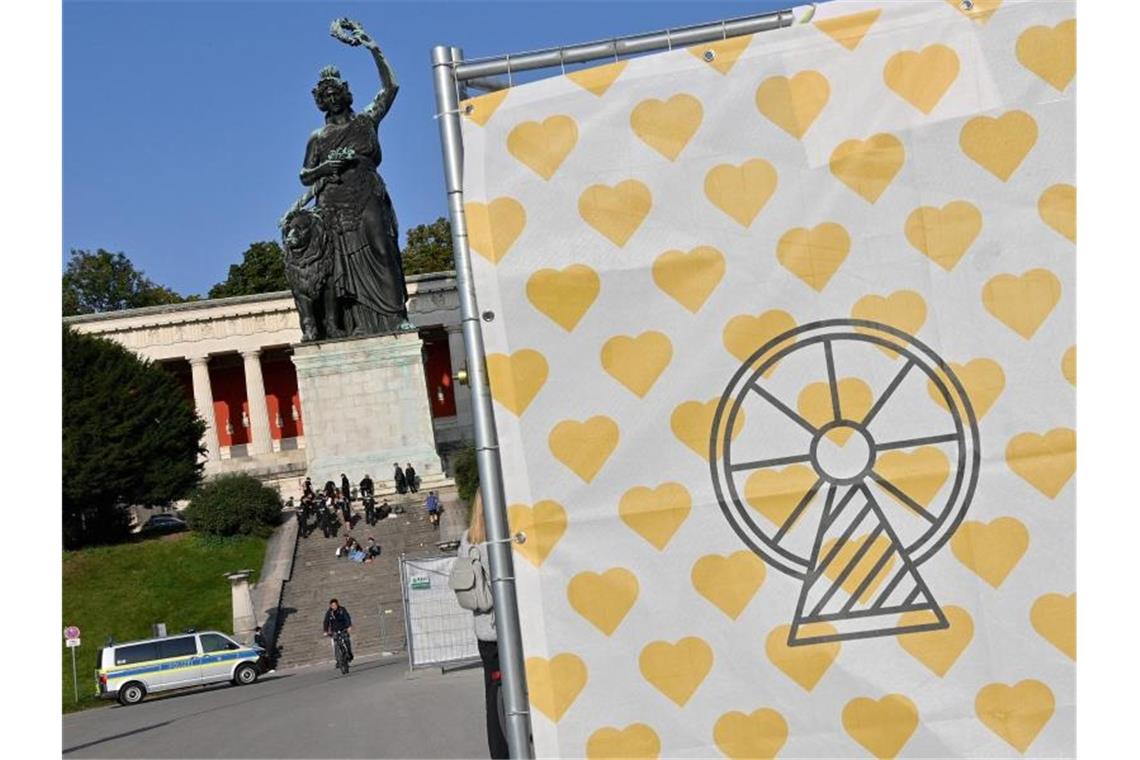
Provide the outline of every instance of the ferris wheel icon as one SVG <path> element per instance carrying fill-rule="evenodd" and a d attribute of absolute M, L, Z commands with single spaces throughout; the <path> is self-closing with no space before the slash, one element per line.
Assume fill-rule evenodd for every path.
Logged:
<path fill-rule="evenodd" d="M 744 361 L 723 392 L 713 420 L 709 457 L 712 480 L 721 510 L 740 539 L 772 567 L 802 582 L 787 641 L 791 646 L 945 629 L 950 624 L 918 568 L 946 544 L 965 516 L 977 484 L 981 449 L 975 414 L 960 380 L 942 358 L 913 336 L 888 325 L 865 320 L 837 319 L 810 323 L 777 335 Z"/>

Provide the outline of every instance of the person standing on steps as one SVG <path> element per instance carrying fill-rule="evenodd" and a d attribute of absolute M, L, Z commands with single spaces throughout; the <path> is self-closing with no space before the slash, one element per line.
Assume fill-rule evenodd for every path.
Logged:
<path fill-rule="evenodd" d="M 341 473 L 341 491 L 344 498 L 349 502 L 351 502 L 351 485 L 345 473 Z"/>
<path fill-rule="evenodd" d="M 501 677 L 494 612 L 493 608 L 487 611 L 473 611 L 473 623 L 484 674 L 486 723 L 488 747 L 491 759 L 510 758 L 508 745 L 503 728 L 504 722 L 502 711 Z M 472 549 L 477 553 L 479 562 L 488 570 L 488 576 L 484 576 L 486 596 L 494 598 L 490 589 L 489 574 L 490 563 L 486 540 L 486 533 L 481 492 L 477 489 L 471 505 L 471 518 L 469 528 L 462 534 L 457 557 L 471 556 Z"/>
<path fill-rule="evenodd" d="M 408 462 L 404 471 L 404 475 L 408 488 L 411 493 L 416 493 L 418 490 L 418 482 L 416 473 L 410 462 Z"/>
<path fill-rule="evenodd" d="M 407 481 L 404 472 L 400 467 L 398 463 L 394 463 L 394 480 L 396 489 L 399 494 L 403 494 L 407 492 Z"/>
<path fill-rule="evenodd" d="M 352 624 L 351 617 L 347 609 L 341 606 L 336 598 L 332 598 L 329 603 L 329 607 L 324 617 L 323 626 L 324 636 L 332 637 L 335 633 L 343 631 L 345 635 L 344 639 L 347 652 L 348 661 L 351 662 L 354 656 L 352 651 L 351 638 L 351 630 Z M 333 646 L 333 655 L 335 661 L 335 640 Z"/>

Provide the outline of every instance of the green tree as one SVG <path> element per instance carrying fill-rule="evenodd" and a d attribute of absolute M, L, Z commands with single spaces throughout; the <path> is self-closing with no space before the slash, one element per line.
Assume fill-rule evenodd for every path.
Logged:
<path fill-rule="evenodd" d="M 230 266 L 226 280 L 215 285 L 208 291 L 208 298 L 217 298 L 265 293 L 288 290 L 289 286 L 285 277 L 284 258 L 283 252 L 278 243 L 273 241 L 252 242 L 244 253 L 242 262 Z"/>
<path fill-rule="evenodd" d="M 62 277 L 63 311 L 65 316 L 94 313 L 182 302 L 183 298 L 177 293 L 150 280 L 121 252 L 114 253 L 101 249 L 94 251 L 73 249 Z"/>
<path fill-rule="evenodd" d="M 248 535 L 268 536 L 280 521 L 282 513 L 282 501 L 279 493 L 249 475 L 233 473 L 215 478 L 199 486 L 191 497 L 191 502 L 185 513 L 192 530 L 219 536 Z"/>
<path fill-rule="evenodd" d="M 130 505 L 157 506 L 185 497 L 198 484 L 201 474 L 200 439 L 206 427 L 184 396 L 181 387 L 170 373 L 108 340 L 82 334 L 66 326 L 63 330 L 63 508 L 64 546 L 70 548 L 122 540 L 127 537 Z"/>
<path fill-rule="evenodd" d="M 413 227 L 407 231 L 407 239 L 403 252 L 403 267 L 405 275 L 421 274 L 448 271 L 454 269 L 450 223 L 446 218 L 440 217 L 434 222 Z"/>

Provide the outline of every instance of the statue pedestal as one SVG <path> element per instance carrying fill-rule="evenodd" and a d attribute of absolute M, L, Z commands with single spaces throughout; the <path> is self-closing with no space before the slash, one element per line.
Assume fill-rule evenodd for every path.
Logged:
<path fill-rule="evenodd" d="M 424 484 L 443 478 L 441 462 L 436 448 L 422 359 L 423 342 L 415 332 L 367 337 L 341 339 L 294 345 L 293 357 L 303 409 L 308 475 L 318 491 L 328 479 L 339 485 L 341 472 L 355 485 L 367 474 L 371 475 L 379 490 L 391 482 L 394 462 L 403 467 L 410 461 Z"/>

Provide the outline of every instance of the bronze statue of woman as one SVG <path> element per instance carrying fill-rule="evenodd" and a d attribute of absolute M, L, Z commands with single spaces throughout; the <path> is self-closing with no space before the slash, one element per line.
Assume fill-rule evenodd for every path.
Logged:
<path fill-rule="evenodd" d="M 411 327 L 407 323 L 407 293 L 398 243 L 398 223 L 386 186 L 376 170 L 382 160 L 378 128 L 399 90 L 395 74 L 377 45 L 358 23 L 343 18 L 333 22 L 332 36 L 352 46 L 362 45 L 370 51 L 379 72 L 381 90 L 361 113 L 352 111 L 353 95 L 335 67 L 325 67 L 313 92 L 317 107 L 325 114 L 325 125 L 313 133 L 308 142 L 300 178 L 315 196 L 317 210 L 331 240 L 333 260 L 332 280 L 327 284 L 335 293 L 340 334 L 371 335 Z"/>

